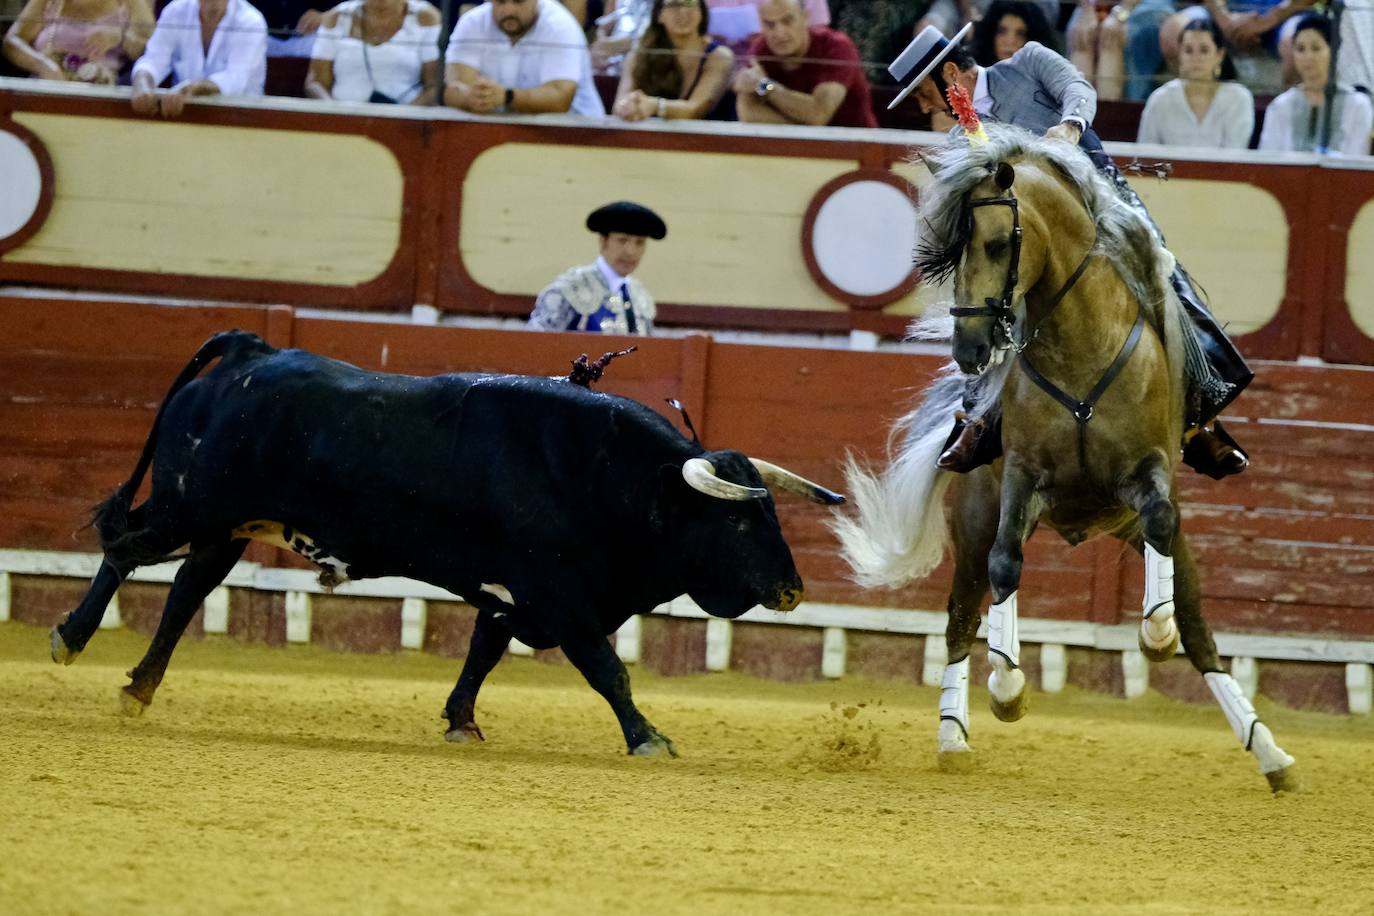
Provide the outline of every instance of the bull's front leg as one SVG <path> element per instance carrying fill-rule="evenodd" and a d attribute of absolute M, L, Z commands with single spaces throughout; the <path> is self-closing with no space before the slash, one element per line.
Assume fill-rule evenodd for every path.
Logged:
<path fill-rule="evenodd" d="M 449 721 L 449 728 L 445 736 L 446 740 L 453 742 L 485 739 L 474 718 L 475 700 L 486 677 L 501 659 L 512 638 L 511 633 L 497 619 L 492 611 L 482 610 L 478 614 L 465 662 L 459 678 L 447 701 L 444 714 Z"/>
<path fill-rule="evenodd" d="M 671 740 L 657 731 L 645 718 L 634 704 L 631 695 L 629 674 L 606 637 L 598 635 L 578 635 L 566 636 L 561 644 L 562 650 L 575 667 L 580 671 L 591 687 L 606 699 L 617 716 L 625 738 L 629 754 L 636 756 L 656 756 L 665 752 L 676 758 L 677 753 Z"/>

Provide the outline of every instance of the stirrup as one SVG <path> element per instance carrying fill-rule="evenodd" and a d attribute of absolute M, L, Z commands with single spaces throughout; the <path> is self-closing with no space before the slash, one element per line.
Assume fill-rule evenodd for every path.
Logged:
<path fill-rule="evenodd" d="M 1217 480 L 1243 472 L 1249 465 L 1249 455 L 1225 429 L 1220 420 L 1215 420 L 1211 430 L 1201 426 L 1184 446 L 1182 456 L 1184 463 L 1198 472 Z"/>

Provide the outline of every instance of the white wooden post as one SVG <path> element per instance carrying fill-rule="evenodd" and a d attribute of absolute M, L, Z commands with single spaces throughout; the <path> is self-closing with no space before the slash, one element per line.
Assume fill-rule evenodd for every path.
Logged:
<path fill-rule="evenodd" d="M 1045 693 L 1056 694 L 1062 691 L 1066 683 L 1067 675 L 1067 655 L 1065 646 L 1058 644 L 1043 644 L 1040 648 L 1041 688 Z"/>
<path fill-rule="evenodd" d="M 221 585 L 212 590 L 203 603 L 203 629 L 206 634 L 227 634 L 230 602 L 230 592 L 228 587 Z"/>
<path fill-rule="evenodd" d="M 512 638 L 509 644 L 508 649 L 509 654 L 516 656 L 532 657 L 536 653 L 532 647 L 525 644 L 514 638 Z"/>
<path fill-rule="evenodd" d="M 420 598 L 409 597 L 403 599 L 401 607 L 401 623 L 400 644 L 403 649 L 423 650 L 427 621 L 427 601 Z"/>
<path fill-rule="evenodd" d="M 1346 668 L 1346 679 L 1349 712 L 1353 714 L 1368 715 L 1374 702 L 1374 667 L 1367 663 L 1347 663 Z"/>
<path fill-rule="evenodd" d="M 944 637 L 932 634 L 925 637 L 922 674 L 922 682 L 925 686 L 940 687 L 948 661 L 947 649 Z"/>
<path fill-rule="evenodd" d="M 1257 661 L 1252 657 L 1233 657 L 1231 663 L 1230 672 L 1242 690 L 1245 697 L 1253 701 L 1257 692 L 1259 676 Z"/>
<path fill-rule="evenodd" d="M 640 615 L 633 615 L 617 630 L 615 646 L 618 657 L 626 664 L 638 664 L 641 659 L 641 642 L 642 624 Z"/>
<path fill-rule="evenodd" d="M 862 330 L 850 330 L 849 349 L 855 351 L 863 351 L 867 352 L 876 351 L 879 337 L 875 332 Z"/>
<path fill-rule="evenodd" d="M 115 629 L 122 627 L 122 619 L 120 613 L 118 598 L 117 594 L 111 596 L 103 616 L 99 625 L 99 629 Z"/>
<path fill-rule="evenodd" d="M 845 676 L 847 660 L 847 634 L 843 628 L 835 627 L 826 627 L 823 631 L 823 639 L 821 672 L 824 677 L 834 679 Z"/>
<path fill-rule="evenodd" d="M 287 643 L 309 643 L 311 639 L 312 619 L 312 605 L 310 593 L 300 591 L 286 591 L 285 598 L 286 637 Z"/>
<path fill-rule="evenodd" d="M 1149 680 L 1149 662 L 1139 650 L 1127 650 L 1122 652 L 1121 664 L 1124 677 L 1124 692 L 1127 699 L 1143 696 L 1147 691 Z"/>
<path fill-rule="evenodd" d="M 8 622 L 11 618 L 11 601 L 12 589 L 10 572 L 4 571 L 0 571 L 0 622 Z"/>
<path fill-rule="evenodd" d="M 732 623 L 727 619 L 711 618 L 707 620 L 706 639 L 706 652 L 705 663 L 708 671 L 724 671 L 729 670 L 732 645 Z"/>

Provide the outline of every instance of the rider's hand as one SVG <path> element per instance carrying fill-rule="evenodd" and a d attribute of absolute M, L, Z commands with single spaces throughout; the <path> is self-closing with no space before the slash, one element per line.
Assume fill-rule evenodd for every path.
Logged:
<path fill-rule="evenodd" d="M 1064 121 L 1048 129 L 1044 136 L 1049 139 L 1058 139 L 1073 145 L 1078 145 L 1082 132 L 1077 123 L 1072 121 Z"/>

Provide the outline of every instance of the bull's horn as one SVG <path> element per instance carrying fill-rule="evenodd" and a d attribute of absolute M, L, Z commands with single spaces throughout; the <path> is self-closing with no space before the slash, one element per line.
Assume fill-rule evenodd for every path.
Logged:
<path fill-rule="evenodd" d="M 844 503 L 845 497 L 806 479 L 792 472 L 763 460 L 751 457 L 749 460 L 753 463 L 766 484 L 784 491 L 798 495 L 823 505 L 834 505 Z"/>
<path fill-rule="evenodd" d="M 682 475 L 685 482 L 694 489 L 707 495 L 725 500 L 740 501 L 767 498 L 768 489 L 743 486 L 718 477 L 714 467 L 707 459 L 698 457 L 689 459 L 682 466 Z"/>

